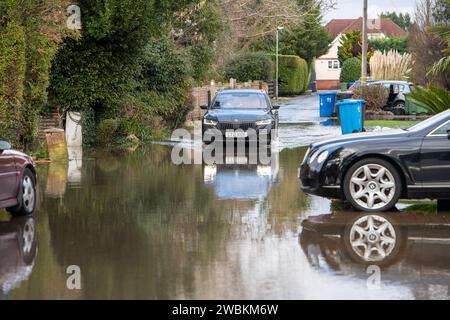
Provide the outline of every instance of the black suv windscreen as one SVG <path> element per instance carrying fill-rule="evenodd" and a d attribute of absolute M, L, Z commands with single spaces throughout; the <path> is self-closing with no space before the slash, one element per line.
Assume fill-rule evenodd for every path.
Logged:
<path fill-rule="evenodd" d="M 214 109 L 236 109 L 234 108 L 243 109 L 268 109 L 269 107 L 266 97 L 263 93 L 252 93 L 240 92 L 238 93 L 222 93 L 218 94 L 212 107 Z"/>

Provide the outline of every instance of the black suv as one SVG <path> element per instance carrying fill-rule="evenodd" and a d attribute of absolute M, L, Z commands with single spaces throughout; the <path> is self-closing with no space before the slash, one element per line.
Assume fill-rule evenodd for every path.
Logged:
<path fill-rule="evenodd" d="M 279 106 L 272 105 L 268 96 L 264 91 L 260 90 L 241 89 L 239 90 L 225 90 L 218 93 L 212 102 L 210 106 L 206 105 L 200 107 L 209 111 L 202 118 L 202 125 L 203 141 L 210 143 L 213 137 L 221 136 L 227 139 L 244 138 L 248 140 L 259 139 L 261 134 L 267 134 L 267 140 L 269 144 L 275 138 L 279 123 L 278 112 Z M 251 134 L 256 132 L 256 137 Z"/>

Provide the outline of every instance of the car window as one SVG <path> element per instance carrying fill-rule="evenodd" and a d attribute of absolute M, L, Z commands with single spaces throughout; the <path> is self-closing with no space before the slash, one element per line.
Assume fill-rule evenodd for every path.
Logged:
<path fill-rule="evenodd" d="M 428 129 L 431 131 L 433 129 L 433 125 L 437 125 L 437 123 L 441 122 L 441 121 L 450 116 L 450 110 L 448 110 L 433 116 L 409 128 L 408 131 L 419 131 L 423 130 Z"/>
<path fill-rule="evenodd" d="M 432 135 L 448 135 L 447 131 L 450 129 L 450 121 L 449 121 L 446 123 L 431 134 Z"/>
<path fill-rule="evenodd" d="M 405 87 L 406 86 L 402 85 L 397 86 L 399 87 L 399 92 L 404 92 L 405 88 Z"/>
<path fill-rule="evenodd" d="M 213 105 L 212 108 L 225 109 L 241 108 L 256 109 L 269 109 L 268 101 L 263 93 L 233 92 L 235 93 L 222 93 L 217 96 Z"/>

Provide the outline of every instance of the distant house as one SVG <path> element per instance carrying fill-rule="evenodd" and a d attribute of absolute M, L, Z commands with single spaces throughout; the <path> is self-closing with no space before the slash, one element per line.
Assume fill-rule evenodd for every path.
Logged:
<path fill-rule="evenodd" d="M 345 33 L 357 30 L 362 31 L 362 18 L 355 19 L 333 19 L 325 26 L 334 39 L 328 52 L 316 59 L 315 63 L 316 81 L 316 86 L 317 90 L 328 90 L 339 89 L 340 85 L 339 81 L 341 68 L 338 59 L 338 49 L 342 37 Z M 387 18 L 381 19 L 370 19 L 368 22 L 368 39 L 378 38 L 406 36 L 406 32 L 391 20 Z"/>

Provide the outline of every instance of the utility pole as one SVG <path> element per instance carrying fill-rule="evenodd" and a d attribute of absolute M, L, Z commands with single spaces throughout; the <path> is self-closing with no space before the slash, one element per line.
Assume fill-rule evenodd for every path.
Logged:
<path fill-rule="evenodd" d="M 276 32 L 276 71 L 275 90 L 275 98 L 278 98 L 279 94 L 279 32 L 285 28 L 283 27 L 278 26 Z"/>
<path fill-rule="evenodd" d="M 364 86 L 367 84 L 367 49 L 368 17 L 368 0 L 363 0 L 364 4 L 363 5 L 363 15 L 362 36 L 362 57 L 361 76 L 361 85 Z"/>

